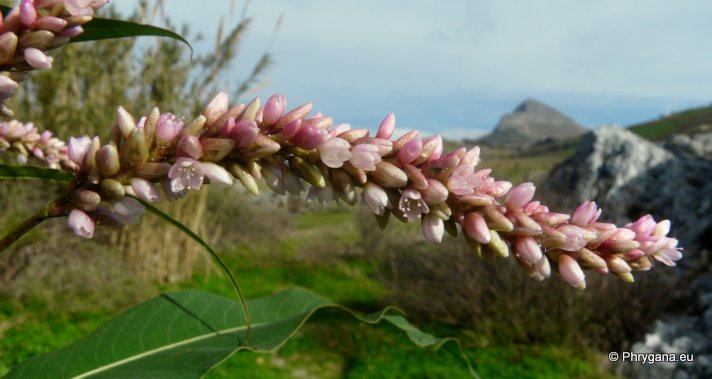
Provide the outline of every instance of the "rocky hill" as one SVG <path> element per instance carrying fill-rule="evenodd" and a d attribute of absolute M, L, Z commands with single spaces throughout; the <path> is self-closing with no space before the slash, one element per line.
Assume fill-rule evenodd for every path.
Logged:
<path fill-rule="evenodd" d="M 498 124 L 492 133 L 480 139 L 479 143 L 496 146 L 517 146 L 528 145 L 547 140 L 564 140 L 578 137 L 587 132 L 585 128 L 569 117 L 555 109 L 534 99 L 527 99 L 516 108 L 513 112 L 503 115 Z"/>

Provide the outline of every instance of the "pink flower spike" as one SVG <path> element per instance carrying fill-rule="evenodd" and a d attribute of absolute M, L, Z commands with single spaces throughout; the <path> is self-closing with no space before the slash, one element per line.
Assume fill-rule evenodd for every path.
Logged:
<path fill-rule="evenodd" d="M 131 187 L 134 191 L 137 197 L 147 202 L 156 203 L 160 201 L 160 195 L 155 185 L 147 180 L 140 178 L 132 178 L 130 182 L 131 182 Z"/>
<path fill-rule="evenodd" d="M 94 233 L 95 225 L 94 221 L 90 218 L 88 214 L 78 209 L 73 209 L 70 213 L 68 219 L 68 223 L 70 227 L 74 232 L 74 233 L 83 238 L 92 238 Z"/>
<path fill-rule="evenodd" d="M 171 113 L 162 113 L 157 122 L 155 132 L 155 137 L 157 144 L 168 145 L 174 141 L 183 128 L 184 122 Z"/>
<path fill-rule="evenodd" d="M 24 26 L 28 27 L 32 26 L 35 22 L 37 18 L 37 13 L 32 0 L 21 0 L 19 7 L 20 11 L 20 18 Z"/>
<path fill-rule="evenodd" d="M 35 68 L 40 69 L 47 69 L 52 67 L 52 63 L 53 59 L 40 50 L 35 48 L 26 48 L 24 51 L 24 57 L 28 64 Z"/>
<path fill-rule="evenodd" d="M 80 168 L 83 166 L 84 157 L 88 151 L 92 143 L 92 139 L 87 136 L 83 136 L 79 138 L 70 137 L 68 146 L 67 151 L 69 159 L 74 163 Z"/>
<path fill-rule="evenodd" d="M 561 254 L 558 259 L 558 265 L 559 271 L 562 276 L 566 282 L 574 288 L 585 289 L 586 286 L 585 281 L 585 276 L 579 265 L 576 260 L 569 256 L 565 254 Z"/>
<path fill-rule="evenodd" d="M 472 239 L 480 243 L 485 244 L 490 243 L 492 237 L 489 229 L 484 219 L 480 213 L 476 212 L 470 212 L 465 215 L 464 220 L 463 228 L 465 233 Z"/>
<path fill-rule="evenodd" d="M 579 206 L 573 214 L 571 219 L 571 223 L 579 226 L 584 227 L 588 226 L 593 219 L 596 214 L 597 206 L 595 202 L 590 201 L 586 201 Z"/>
<path fill-rule="evenodd" d="M 391 138 L 393 133 L 395 129 L 396 121 L 395 115 L 393 113 L 389 113 L 384 119 L 381 123 L 376 134 L 376 138 L 389 139 Z"/>
<path fill-rule="evenodd" d="M 419 191 L 407 187 L 402 193 L 399 201 L 398 208 L 402 212 L 409 222 L 417 220 L 422 214 L 426 214 L 429 212 L 429 208 L 423 200 Z"/>
<path fill-rule="evenodd" d="M 427 215 L 423 217 L 421 229 L 424 236 L 428 242 L 436 244 L 441 242 L 444 234 L 444 225 L 443 220 L 433 215 Z"/>
<path fill-rule="evenodd" d="M 230 132 L 229 136 L 235 141 L 235 146 L 239 148 L 244 147 L 250 146 L 255 141 L 260 130 L 255 121 L 249 120 L 243 120 L 235 123 L 234 127 Z"/>
<path fill-rule="evenodd" d="M 349 161 L 356 167 L 365 171 L 373 171 L 376 169 L 376 165 L 381 161 L 381 157 L 378 152 L 378 148 L 376 146 L 369 144 L 358 144 L 351 149 L 352 156 Z"/>
<path fill-rule="evenodd" d="M 402 147 L 398 153 L 397 157 L 398 161 L 402 164 L 408 164 L 412 162 L 421 154 L 422 148 L 422 139 L 416 138 L 407 143 Z"/>
<path fill-rule="evenodd" d="M 515 247 L 516 251 L 524 261 L 529 264 L 533 265 L 540 261 L 542 257 L 542 252 L 540 247 L 536 241 L 532 237 L 526 236 L 521 236 L 515 238 Z"/>
<path fill-rule="evenodd" d="M 379 215 L 383 215 L 386 207 L 388 206 L 388 197 L 384 189 L 377 185 L 370 182 L 367 182 L 364 187 L 362 194 L 363 200 L 370 210 L 375 214 Z"/>
<path fill-rule="evenodd" d="M 294 137 L 292 142 L 297 146 L 303 149 L 307 150 L 311 150 L 316 148 L 326 141 L 328 137 L 326 131 L 317 127 L 307 125 L 300 128 Z"/>
<path fill-rule="evenodd" d="M 336 137 L 328 140 L 318 147 L 319 154 L 322 161 L 325 165 L 331 168 L 338 168 L 342 167 L 343 163 L 351 159 L 352 155 L 350 150 L 351 146 L 348 142 L 340 138 Z"/>
<path fill-rule="evenodd" d="M 513 210 L 522 209 L 527 203 L 531 201 L 535 192 L 535 187 L 533 183 L 527 182 L 528 183 L 523 183 L 515 187 L 510 191 L 505 200 L 505 205 L 508 209 Z"/>
<path fill-rule="evenodd" d="M 276 123 L 283 114 L 286 108 L 287 102 L 286 97 L 278 94 L 273 94 L 267 101 L 263 108 L 262 113 L 262 122 L 261 126 L 264 128 L 271 126 Z"/>

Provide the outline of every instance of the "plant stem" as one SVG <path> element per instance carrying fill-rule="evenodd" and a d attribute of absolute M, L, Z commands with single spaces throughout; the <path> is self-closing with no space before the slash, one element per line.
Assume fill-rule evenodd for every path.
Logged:
<path fill-rule="evenodd" d="M 45 208 L 33 215 L 12 231 L 0 240 L 0 254 L 5 251 L 8 247 L 32 229 L 47 219 L 66 215 L 66 204 L 60 199 L 48 204 Z"/>

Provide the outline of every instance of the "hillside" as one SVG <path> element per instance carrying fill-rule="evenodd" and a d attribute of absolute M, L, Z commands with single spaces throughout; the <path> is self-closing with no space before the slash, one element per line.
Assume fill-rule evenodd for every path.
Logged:
<path fill-rule="evenodd" d="M 539 101 L 532 99 L 527 99 L 518 106 L 513 112 L 503 115 L 493 132 L 477 141 L 492 146 L 519 146 L 532 144 L 549 139 L 554 140 L 567 139 L 580 136 L 585 133 L 586 129 L 575 121 L 557 110 Z"/>
<path fill-rule="evenodd" d="M 652 141 L 660 141 L 674 134 L 694 134 L 712 131 L 712 105 L 704 107 L 694 108 L 676 113 L 650 121 L 630 126 L 629 129 L 633 132 L 642 137 Z"/>

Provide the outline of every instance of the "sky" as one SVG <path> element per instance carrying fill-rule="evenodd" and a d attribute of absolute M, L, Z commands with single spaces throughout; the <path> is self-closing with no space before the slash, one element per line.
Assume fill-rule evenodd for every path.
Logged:
<path fill-rule="evenodd" d="M 267 49 L 275 62 L 258 93 L 264 99 L 274 93 L 286 94 L 289 107 L 312 101 L 316 110 L 355 127 L 376 128 L 387 112 L 395 112 L 399 129 L 415 129 L 452 138 L 477 137 L 490 132 L 504 113 L 511 112 L 523 99 L 534 98 L 548 104 L 588 127 L 613 123 L 625 126 L 687 108 L 706 105 L 712 102 L 712 50 L 708 47 L 712 30 L 712 1 L 628 0 L 576 0 L 516 1 L 512 0 L 380 1 L 252 0 L 245 13 L 253 20 L 237 60 L 225 80 L 230 89 L 247 76 L 260 55 Z M 213 48 L 213 37 L 222 16 L 228 27 L 237 23 L 245 3 L 237 0 L 231 14 L 231 0 L 167 0 L 166 12 L 175 24 L 185 24 L 209 38 L 194 45 L 198 52 Z M 120 11 L 129 12 L 136 0 L 113 0 Z M 281 16 L 283 22 L 275 35 L 274 29 Z"/>

